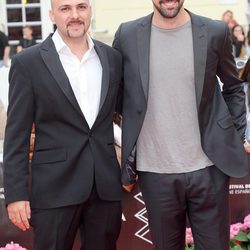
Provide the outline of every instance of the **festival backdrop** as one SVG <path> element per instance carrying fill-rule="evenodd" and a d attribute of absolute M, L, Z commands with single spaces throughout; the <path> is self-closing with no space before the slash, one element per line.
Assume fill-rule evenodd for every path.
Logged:
<path fill-rule="evenodd" d="M 123 203 L 122 227 L 120 236 L 118 242 L 118 250 L 152 250 L 152 246 L 148 224 L 147 213 L 141 194 L 139 187 L 136 185 L 131 193 L 124 192 Z M 23 232 L 12 225 L 7 216 L 4 200 L 4 194 L 2 172 L 2 163 L 0 163 L 0 247 L 3 246 L 12 241 L 16 242 L 29 250 L 33 250 L 33 233 L 31 228 L 28 232 Z M 230 199 L 231 219 L 231 223 L 242 222 L 242 221 L 246 215 L 250 214 L 250 176 L 239 179 L 232 179 L 230 185 Z M 80 241 L 78 234 L 73 249 L 78 250 L 80 249 Z"/>

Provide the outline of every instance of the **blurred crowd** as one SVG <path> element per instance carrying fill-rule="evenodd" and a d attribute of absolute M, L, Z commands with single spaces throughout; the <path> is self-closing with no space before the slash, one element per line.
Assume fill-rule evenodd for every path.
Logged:
<path fill-rule="evenodd" d="M 228 26 L 231 33 L 232 40 L 233 46 L 233 54 L 235 58 L 248 59 L 250 55 L 250 30 L 248 27 L 248 31 L 245 33 L 243 26 L 237 22 L 234 18 L 233 12 L 230 10 L 228 10 L 223 13 L 222 17 L 222 21 L 224 21 Z"/>
<path fill-rule="evenodd" d="M 20 38 L 15 50 L 13 54 L 18 53 L 24 49 L 25 49 L 36 44 L 36 41 L 33 36 L 33 31 L 31 26 L 30 26 L 27 25 L 22 28 L 22 33 L 20 34 Z M 9 60 L 10 56 L 11 48 L 9 44 L 9 40 L 7 36 L 1 30 L 0 33 L 0 67 L 8 67 L 9 65 Z"/>
<path fill-rule="evenodd" d="M 228 10 L 223 13 L 222 17 L 222 21 L 224 21 L 228 25 L 231 35 L 233 48 L 232 46 L 232 52 L 235 59 L 236 65 L 239 73 L 239 77 L 242 79 L 246 96 L 246 110 L 247 122 L 246 139 L 250 144 L 250 112 L 249 114 L 250 106 L 250 86 L 249 88 L 250 80 L 250 28 L 250 24 L 247 31 L 245 33 L 244 27 L 235 20 L 232 10 Z M 249 148 L 250 151 L 250 145 Z"/>
<path fill-rule="evenodd" d="M 32 34 L 34 32 L 33 31 L 31 26 L 24 26 L 22 29 L 22 34 L 20 34 L 20 39 L 15 49 L 14 53 L 18 53 L 27 48 L 36 44 L 36 42 Z M 3 67 L 9 67 L 9 62 L 11 50 L 11 46 L 9 44 L 9 40 L 7 36 L 1 30 L 0 33 L 0 68 Z M 6 106 L 5 108 L 3 102 L 0 98 L 0 155 L 2 152 L 2 147 L 4 134 L 4 130 L 6 122 Z"/>

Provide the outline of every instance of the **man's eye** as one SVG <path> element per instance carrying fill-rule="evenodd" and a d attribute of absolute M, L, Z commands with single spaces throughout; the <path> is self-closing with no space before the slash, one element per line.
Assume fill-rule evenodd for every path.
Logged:
<path fill-rule="evenodd" d="M 63 12 L 65 12 L 69 11 L 69 7 L 65 7 L 61 8 L 62 13 Z"/>
<path fill-rule="evenodd" d="M 80 10 L 84 10 L 87 9 L 87 5 L 82 5 L 78 6 L 79 11 Z"/>

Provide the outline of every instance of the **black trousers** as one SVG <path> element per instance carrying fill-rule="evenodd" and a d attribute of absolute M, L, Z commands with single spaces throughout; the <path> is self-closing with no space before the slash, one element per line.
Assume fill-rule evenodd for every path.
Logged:
<path fill-rule="evenodd" d="M 154 246 L 156 250 L 184 250 L 185 240 L 186 217 L 188 217 L 193 234 L 196 250 L 229 250 L 229 244 L 229 177 L 213 165 L 204 169 L 188 173 L 180 174 L 160 174 L 145 172 L 139 172 L 139 182 L 148 213 L 149 225 Z"/>
<path fill-rule="evenodd" d="M 32 209 L 31 219 L 31 223 L 34 228 L 34 232 L 35 236 L 34 241 L 34 250 L 70 250 L 72 249 L 76 234 L 78 229 L 80 229 L 81 238 L 83 238 L 81 250 L 116 250 L 116 242 L 120 233 L 121 223 L 121 201 L 108 201 L 100 200 L 95 189 L 93 189 L 88 201 L 82 204 L 52 209 Z"/>

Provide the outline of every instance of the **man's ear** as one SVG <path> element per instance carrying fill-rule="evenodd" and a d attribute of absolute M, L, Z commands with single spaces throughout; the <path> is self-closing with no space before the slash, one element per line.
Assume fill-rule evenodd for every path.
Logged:
<path fill-rule="evenodd" d="M 54 11 L 50 10 L 49 13 L 50 18 L 53 24 L 55 23 L 53 12 Z"/>

